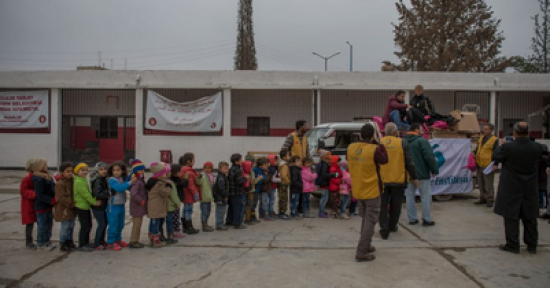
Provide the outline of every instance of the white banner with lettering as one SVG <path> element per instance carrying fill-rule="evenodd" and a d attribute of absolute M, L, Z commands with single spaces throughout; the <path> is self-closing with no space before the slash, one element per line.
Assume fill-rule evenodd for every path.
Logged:
<path fill-rule="evenodd" d="M 439 175 L 431 179 L 432 195 L 454 194 L 467 193 L 473 191 L 473 182 L 472 173 L 468 168 L 468 158 L 471 151 L 471 144 L 470 139 L 433 139 L 429 141 L 434 153 L 439 170 Z"/>
<path fill-rule="evenodd" d="M 146 118 L 145 129 L 162 130 L 184 132 L 220 132 L 223 121 L 223 115 L 222 98 L 221 91 L 211 96 L 203 97 L 195 101 L 181 102 L 172 101 L 153 91 L 149 90 L 147 97 Z"/>
<path fill-rule="evenodd" d="M 47 90 L 43 90 L 41 91 L 22 91 L 0 92 L 0 128 L 5 129 L 19 129 L 42 128 L 49 128 L 49 94 Z"/>

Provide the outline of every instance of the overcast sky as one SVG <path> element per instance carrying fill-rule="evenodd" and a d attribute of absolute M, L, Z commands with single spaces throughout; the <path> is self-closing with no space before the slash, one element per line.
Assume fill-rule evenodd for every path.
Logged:
<path fill-rule="evenodd" d="M 139 0 L 47 0 L 25 0 L 13 1 L 1 0 L 0 5 L 0 70 L 73 70 L 79 65 L 99 65 L 99 56 L 107 68 L 124 69 L 126 58 L 127 69 L 150 70 L 232 70 L 236 36 L 238 0 L 165 0 L 161 1 Z M 354 48 L 354 71 L 380 71 L 382 59 L 397 62 L 391 22 L 397 22 L 398 15 L 393 0 L 255 0 L 253 4 L 254 11 L 253 18 L 259 70 L 295 70 L 308 71 L 324 69 L 324 61 L 312 54 L 312 50 L 326 57 L 340 50 L 341 54 L 329 60 L 329 71 L 347 71 L 349 67 L 349 47 L 345 41 L 352 43 Z M 534 33 L 531 17 L 539 12 L 538 0 L 486 0 L 493 8 L 494 16 L 502 20 L 500 27 L 506 37 L 502 50 L 503 56 L 526 55 L 530 52 L 530 40 Z"/>

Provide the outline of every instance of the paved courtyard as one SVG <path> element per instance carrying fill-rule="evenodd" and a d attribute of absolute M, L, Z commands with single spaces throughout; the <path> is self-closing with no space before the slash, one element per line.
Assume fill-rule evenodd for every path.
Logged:
<path fill-rule="evenodd" d="M 230 230 L 226 232 L 201 233 L 181 239 L 178 244 L 159 249 L 146 248 L 134 250 L 63 253 L 59 251 L 29 251 L 24 249 L 24 228 L 20 223 L 20 202 L 17 188 L 23 171 L 0 171 L 0 272 L 0 287 L 424 287 L 547 287 L 550 283 L 550 224 L 539 219 L 539 246 L 537 255 L 529 255 L 523 245 L 519 255 L 499 251 L 497 247 L 504 239 L 502 219 L 493 213 L 492 209 L 473 205 L 477 192 L 456 196 L 450 201 L 433 203 L 432 214 L 436 227 L 410 226 L 404 213 L 401 219 L 398 232 L 391 234 L 389 240 L 382 240 L 377 232 L 374 238 L 377 260 L 358 264 L 354 259 L 356 246 L 359 236 L 360 218 L 354 217 L 349 220 L 318 219 L 264 222 L 244 230 Z M 129 237 L 131 223 L 129 217 L 123 235 L 126 241 Z M 54 227 L 53 240 L 58 241 L 59 222 Z M 147 237 L 147 221 L 142 228 L 142 243 Z M 318 199 L 311 201 L 315 211 L 318 206 Z M 79 229 L 78 224 L 75 230 L 75 241 Z"/>

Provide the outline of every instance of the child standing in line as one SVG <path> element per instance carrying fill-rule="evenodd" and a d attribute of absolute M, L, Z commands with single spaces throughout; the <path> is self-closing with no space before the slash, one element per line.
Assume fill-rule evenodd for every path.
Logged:
<path fill-rule="evenodd" d="M 318 177 L 316 173 L 313 173 L 310 167 L 313 163 L 313 161 L 310 157 L 306 157 L 303 161 L 302 173 L 303 189 L 302 197 L 303 199 L 303 208 L 304 218 L 315 218 L 315 216 L 310 213 L 310 196 L 311 192 L 315 191 L 316 189 L 315 181 Z"/>
<path fill-rule="evenodd" d="M 338 176 L 338 173 L 329 173 L 330 165 L 329 165 L 331 157 L 331 152 L 324 150 L 320 150 L 319 153 L 320 157 L 320 161 L 317 167 L 317 174 L 318 176 L 315 183 L 320 187 L 321 191 L 321 197 L 319 207 L 319 218 L 328 218 L 328 214 L 325 211 L 325 207 L 328 201 L 329 195 L 329 185 L 330 179 Z"/>
<path fill-rule="evenodd" d="M 288 149 L 285 148 L 280 151 L 280 157 L 281 159 L 278 164 L 278 172 L 280 176 L 281 180 L 279 184 L 278 192 L 279 204 L 279 219 L 286 220 L 290 219 L 286 213 L 288 206 L 288 188 L 291 183 L 289 167 L 287 162 L 290 161 L 290 153 Z"/>
<path fill-rule="evenodd" d="M 329 173 L 337 175 L 336 177 L 332 177 L 329 182 L 329 190 L 331 194 L 332 200 L 331 198 L 332 208 L 332 217 L 337 219 L 341 218 L 340 215 L 340 185 L 342 177 L 341 172 L 340 163 L 340 157 L 334 154 L 331 158 L 331 165 L 329 169 Z"/>
<path fill-rule="evenodd" d="M 171 168 L 169 164 L 165 164 L 169 170 L 166 175 L 167 182 L 170 186 L 170 194 L 167 200 L 167 214 L 165 218 L 167 235 L 166 244 L 174 244 L 178 243 L 174 236 L 174 211 L 179 210 L 181 206 L 181 202 L 178 195 L 177 190 L 175 183 L 170 180 L 171 172 L 170 173 Z"/>
<path fill-rule="evenodd" d="M 37 222 L 37 218 L 36 213 L 34 209 L 34 203 L 36 196 L 34 189 L 32 178 L 33 176 L 32 165 L 35 161 L 35 159 L 30 159 L 26 162 L 25 169 L 28 173 L 22 180 L 20 185 L 21 205 L 21 214 L 22 224 L 26 226 L 25 228 L 26 244 L 26 248 L 30 250 L 36 250 L 36 246 L 33 242 L 32 234 L 33 234 L 34 223 Z"/>
<path fill-rule="evenodd" d="M 108 227 L 107 234 L 107 250 L 119 251 L 124 247 L 129 247 L 128 243 L 122 241 L 122 232 L 125 222 L 125 214 L 126 190 L 128 190 L 135 180 L 125 181 L 128 174 L 127 166 L 122 162 L 115 162 L 108 168 L 108 183 L 112 196 L 109 201 L 107 208 Z"/>
<path fill-rule="evenodd" d="M 159 248 L 164 246 L 165 244 L 161 242 L 160 224 L 167 215 L 167 201 L 172 191 L 171 181 L 167 180 L 168 174 L 170 171 L 170 167 L 161 162 L 152 162 L 149 168 L 153 174 L 151 178 L 149 178 L 146 184 L 146 189 L 148 193 L 147 210 L 149 219 L 150 217 L 149 232 L 150 246 L 154 248 Z"/>
<path fill-rule="evenodd" d="M 95 250 L 89 245 L 90 233 L 92 226 L 92 219 L 90 209 L 91 206 L 98 206 L 101 204 L 101 200 L 96 200 L 92 195 L 89 188 L 89 184 L 86 178 L 90 169 L 88 167 L 85 163 L 81 162 L 75 165 L 74 170 L 74 191 L 75 213 L 79 220 L 80 225 L 79 238 L 79 245 L 78 250 L 84 252 L 91 252 Z"/>
<path fill-rule="evenodd" d="M 228 220 L 234 225 L 235 229 L 246 229 L 247 227 L 243 222 L 244 207 L 245 199 L 245 190 L 244 186 L 246 182 L 250 180 L 250 177 L 244 176 L 242 168 L 243 160 L 241 154 L 236 153 L 231 156 L 230 161 L 231 159 L 232 166 L 229 171 L 228 179 L 229 181 L 229 200 L 231 203 L 230 207 L 231 209 L 228 213 L 227 218 L 233 218 Z"/>
<path fill-rule="evenodd" d="M 106 249 L 107 243 L 105 239 L 107 226 L 107 217 L 106 208 L 111 194 L 108 186 L 107 177 L 108 165 L 103 162 L 97 162 L 93 169 L 90 177 L 92 189 L 92 194 L 97 200 L 101 200 L 100 206 L 92 206 L 92 213 L 96 221 L 97 227 L 96 229 L 94 242 L 92 247 L 98 251 L 102 251 Z"/>
<path fill-rule="evenodd" d="M 290 169 L 291 173 L 291 184 L 290 188 L 291 198 L 291 214 L 290 219 L 299 219 L 299 216 L 297 212 L 297 207 L 303 190 L 302 171 L 302 162 L 299 156 L 296 155 L 292 157 Z"/>
<path fill-rule="evenodd" d="M 268 194 L 271 190 L 270 189 L 271 184 L 268 170 L 270 164 L 267 158 L 259 158 L 256 163 L 256 166 L 253 170 L 256 181 L 255 190 L 256 194 L 261 197 L 262 201 L 261 200 L 260 218 L 262 218 L 266 221 L 271 221 L 273 220 L 268 213 L 269 209 L 269 198 Z"/>
<path fill-rule="evenodd" d="M 190 235 L 199 233 L 200 231 L 194 228 L 192 221 L 193 207 L 195 203 L 200 201 L 202 197 L 199 188 L 197 184 L 197 177 L 201 177 L 202 175 L 197 175 L 196 171 L 193 168 L 195 161 L 195 157 L 193 153 L 185 153 L 179 160 L 179 164 L 183 166 L 181 173 L 183 178 L 188 180 L 188 186 L 184 190 L 184 201 L 183 216 L 182 220 L 184 229 L 184 232 Z"/>
<path fill-rule="evenodd" d="M 201 215 L 201 220 L 202 228 L 203 232 L 212 232 L 214 231 L 213 227 L 209 226 L 208 222 L 211 212 L 212 203 L 214 200 L 212 192 L 212 188 L 215 184 L 215 180 L 212 173 L 213 169 L 213 163 L 208 161 L 203 164 L 203 168 L 202 177 L 197 179 L 197 184 L 199 184 L 202 197 L 200 205 Z"/>
<path fill-rule="evenodd" d="M 268 169 L 271 180 L 271 186 L 270 186 L 267 194 L 268 198 L 268 211 L 266 211 L 273 220 L 277 219 L 279 217 L 274 212 L 275 195 L 277 194 L 277 190 L 280 182 L 280 177 L 276 177 L 278 173 L 278 168 L 279 156 L 272 154 L 274 155 L 268 155 L 268 159 L 270 164 Z"/>
<path fill-rule="evenodd" d="M 74 251 L 76 247 L 73 241 L 73 234 L 76 216 L 74 211 L 75 205 L 73 187 L 74 183 L 73 176 L 73 166 L 69 163 L 62 163 L 59 168 L 61 175 L 55 187 L 55 195 L 57 202 L 54 211 L 55 222 L 61 222 L 59 241 L 60 241 L 60 250 L 67 252 Z"/>
<path fill-rule="evenodd" d="M 341 171 L 342 173 L 342 177 L 340 185 L 340 193 L 342 197 L 342 200 L 340 206 L 340 212 L 341 218 L 346 219 L 350 219 L 346 212 L 346 208 L 351 192 L 351 178 L 350 174 L 348 170 L 348 165 L 347 161 L 343 160 L 345 161 L 341 161 L 340 166 L 342 167 Z"/>
<path fill-rule="evenodd" d="M 182 166 L 178 164 L 171 164 L 171 175 L 170 180 L 175 184 L 177 192 L 178 197 L 180 201 L 180 206 L 184 200 L 184 188 L 187 187 L 187 179 L 181 179 L 181 172 Z M 182 232 L 182 227 L 180 217 L 180 207 L 178 209 L 174 210 L 172 214 L 173 218 L 174 228 L 174 238 L 178 239 L 183 238 L 187 235 Z"/>
<path fill-rule="evenodd" d="M 248 225 L 254 225 L 260 222 L 256 217 L 256 210 L 258 202 L 258 195 L 255 190 L 256 181 L 254 172 L 252 171 L 252 167 L 255 163 L 251 160 L 245 160 L 242 165 L 243 175 L 249 179 L 244 185 L 246 201 L 245 204 L 245 217 L 244 222 Z"/>
<path fill-rule="evenodd" d="M 229 182 L 228 180 L 229 164 L 223 161 L 218 163 L 218 174 L 216 178 L 216 183 L 214 187 L 213 192 L 215 198 L 216 208 L 216 230 L 227 231 L 228 227 L 224 225 L 229 195 Z"/>
<path fill-rule="evenodd" d="M 43 159 L 36 159 L 32 165 L 33 175 L 32 180 L 36 195 L 36 198 L 34 202 L 34 207 L 36 212 L 38 225 L 37 238 L 37 249 L 44 250 L 53 251 L 57 246 L 51 242 L 51 237 L 53 225 L 53 216 L 52 209 L 56 203 L 55 192 L 55 183 L 51 176 L 48 172 L 47 161 Z"/>
<path fill-rule="evenodd" d="M 144 247 L 144 244 L 139 242 L 143 220 L 143 218 L 147 213 L 147 201 L 148 199 L 145 187 L 145 166 L 142 161 L 138 159 L 129 161 L 132 166 L 130 175 L 127 178 L 128 180 L 133 179 L 133 183 L 130 188 L 130 214 L 132 218 L 132 230 L 130 239 L 129 248 L 139 249 Z"/>

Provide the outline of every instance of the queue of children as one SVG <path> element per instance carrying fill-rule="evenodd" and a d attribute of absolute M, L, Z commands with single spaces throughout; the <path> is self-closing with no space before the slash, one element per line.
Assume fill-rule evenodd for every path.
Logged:
<path fill-rule="evenodd" d="M 239 230 L 264 221 L 300 219 L 297 205 L 302 197 L 303 218 L 314 218 L 310 205 L 310 194 L 320 186 L 322 192 L 321 205 L 318 216 L 322 218 L 329 218 L 324 211 L 329 190 L 332 195 L 332 214 L 334 218 L 350 219 L 345 210 L 352 187 L 346 163 L 328 152 L 322 151 L 322 159 L 315 172 L 311 167 L 314 161 L 310 158 L 291 157 L 288 149 L 283 149 L 279 155 L 270 155 L 266 158 L 244 160 L 241 154 L 233 154 L 230 158 L 231 165 L 223 160 L 217 166 L 218 174 L 214 175 L 214 165 L 211 161 L 204 162 L 202 174 L 195 170 L 195 155 L 187 152 L 179 158 L 178 164 L 154 162 L 147 167 L 140 159 L 132 159 L 129 166 L 122 162 L 116 162 L 110 165 L 99 161 L 91 170 L 86 163 L 62 163 L 55 178 L 49 173 L 46 159 L 29 159 L 25 168 L 28 173 L 20 185 L 22 222 L 26 227 L 26 248 L 34 250 L 54 250 L 57 246 L 51 241 L 53 222 L 60 222 L 59 246 L 61 251 L 79 251 L 86 252 L 107 250 L 119 251 L 125 248 L 142 248 L 147 246 L 139 241 L 144 215 L 150 219 L 148 229 L 149 246 L 155 248 L 176 243 L 185 236 L 200 233 L 193 225 L 193 205 L 199 201 L 202 232 L 225 231 L 231 226 Z M 127 191 L 129 191 L 129 211 L 132 221 L 131 235 L 128 243 L 121 239 L 125 223 Z M 73 237 L 76 218 L 80 225 L 78 245 L 74 243 Z M 91 239 L 92 215 L 96 222 L 95 237 Z M 215 203 L 214 228 L 208 224 Z M 37 246 L 33 242 L 33 229 L 37 221 Z M 274 213 L 275 193 L 279 202 L 279 214 Z M 145 180 L 146 168 L 153 174 Z"/>

